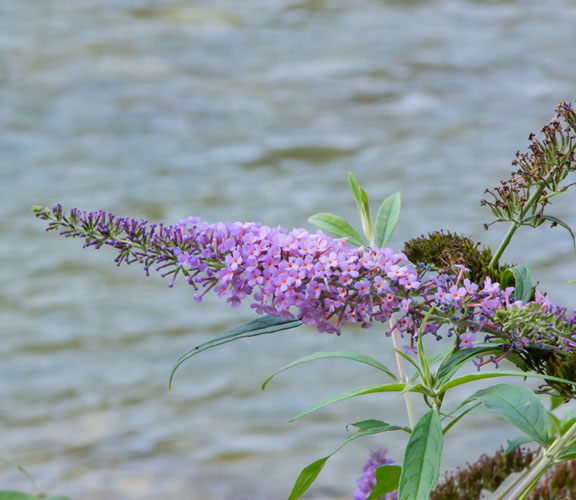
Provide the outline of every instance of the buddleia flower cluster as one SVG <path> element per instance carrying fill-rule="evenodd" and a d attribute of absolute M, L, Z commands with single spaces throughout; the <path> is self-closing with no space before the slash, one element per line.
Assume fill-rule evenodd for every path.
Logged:
<path fill-rule="evenodd" d="M 332 238 L 320 232 L 310 233 L 304 229 L 271 228 L 256 222 L 203 223 L 197 218 L 182 219 L 176 225 L 150 224 L 146 221 L 116 216 L 104 211 L 88 212 L 72 209 L 68 214 L 58 205 L 51 209 L 34 207 L 36 216 L 49 222 L 47 230 L 59 230 L 61 235 L 85 239 L 85 247 L 111 246 L 118 252 L 115 263 L 140 263 L 148 275 L 152 268 L 170 279 L 169 286 L 180 274 L 196 290 L 195 299 L 198 303 L 211 290 L 234 307 L 249 299 L 257 314 L 279 316 L 285 319 L 297 318 L 323 332 L 339 333 L 344 325 L 356 323 L 367 329 L 375 322 L 386 323 L 388 335 L 395 330 L 407 339 L 406 351 L 414 351 L 419 330 L 440 337 L 439 329 L 448 324 L 448 336 L 457 335 L 460 347 L 471 347 L 474 341 L 487 340 L 502 346 L 504 355 L 512 349 L 533 347 L 573 351 L 576 345 L 567 332 L 574 330 L 574 317 L 562 316 L 557 320 L 566 326 L 562 335 L 551 332 L 547 323 L 536 324 L 530 334 L 504 328 L 503 318 L 528 310 L 531 316 L 536 309 L 551 307 L 543 296 L 528 305 L 514 299 L 514 287 L 502 288 L 487 276 L 481 284 L 467 279 L 469 269 L 456 264 L 454 273 L 435 273 L 426 265 L 412 265 L 404 253 L 387 248 L 352 247 L 343 239 Z M 432 310 L 428 320 L 423 319 Z"/>

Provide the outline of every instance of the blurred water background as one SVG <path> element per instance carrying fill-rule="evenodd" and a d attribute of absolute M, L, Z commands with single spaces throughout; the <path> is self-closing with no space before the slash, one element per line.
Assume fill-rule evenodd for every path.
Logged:
<path fill-rule="evenodd" d="M 402 399 L 391 396 L 368 397 L 337 405 L 291 425 L 284 421 L 317 401 L 358 386 L 379 383 L 378 373 L 345 361 L 322 361 L 282 375 L 263 393 L 259 384 L 276 369 L 315 350 L 355 349 L 392 362 L 391 345 L 378 330 L 347 329 L 341 337 L 319 334 L 308 328 L 227 345 L 197 357 L 179 371 L 173 392 L 167 393 L 167 379 L 174 361 L 185 350 L 254 316 L 249 308 L 230 309 L 214 297 L 197 307 L 185 282 L 170 290 L 158 275 L 146 279 L 139 268 L 115 268 L 112 251 L 82 251 L 80 243 L 48 234 L 29 210 L 35 204 L 107 210 L 153 221 L 173 222 L 189 214 L 211 221 L 258 220 L 268 225 L 305 226 L 308 215 L 327 210 L 353 220 L 355 213 L 345 175 L 352 170 L 375 202 L 401 188 L 404 208 L 391 247 L 430 230 L 449 229 L 495 245 L 506 228 L 481 229 L 492 215 L 478 205 L 484 190 L 509 173 L 514 151 L 527 145 L 527 136 L 549 120 L 559 99 L 574 100 L 576 85 L 576 5 L 572 1 L 372 0 L 154 0 L 2 0 L 0 10 L 0 455 L 22 463 L 32 472 L 41 490 L 81 500 L 283 500 L 301 468 L 336 446 L 345 437 L 345 424 L 367 418 L 404 421 Z M 573 306 L 574 255 L 568 233 L 543 228 L 521 231 L 504 259 L 532 266 L 535 278 L 555 301 Z M 330 461 L 308 498 L 350 498 L 369 447 L 386 447 L 400 461 L 404 437 L 391 434 L 354 442 Z M 446 445 L 445 469 L 492 451 L 515 431 L 478 417 L 458 425 Z M 0 489 L 29 488 L 17 471 L 0 468 Z M 552 213 L 576 224 L 572 194 L 555 204 Z"/>

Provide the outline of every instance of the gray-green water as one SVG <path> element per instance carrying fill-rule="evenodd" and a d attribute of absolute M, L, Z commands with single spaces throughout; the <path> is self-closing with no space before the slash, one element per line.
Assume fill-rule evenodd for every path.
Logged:
<path fill-rule="evenodd" d="M 41 490 L 84 500 L 283 500 L 300 468 L 331 450 L 345 435 L 344 424 L 373 416 L 397 423 L 405 417 L 399 397 L 371 397 L 333 407 L 292 425 L 283 421 L 319 400 L 360 385 L 377 383 L 375 372 L 340 361 L 325 361 L 282 375 L 263 393 L 258 386 L 273 370 L 312 351 L 350 349 L 374 353 L 391 362 L 391 346 L 377 330 L 349 330 L 337 338 L 304 328 L 258 340 L 232 344 L 204 354 L 183 367 L 170 394 L 166 383 L 174 360 L 182 351 L 252 316 L 250 309 L 231 310 L 214 298 L 198 307 L 184 282 L 170 291 L 158 276 L 146 278 L 138 268 L 115 269 L 110 251 L 82 251 L 80 243 L 45 234 L 28 209 L 34 204 L 76 206 L 171 222 L 189 214 L 208 220 L 259 220 L 269 225 L 300 226 L 316 211 L 331 211 L 352 219 L 355 210 L 346 185 L 346 171 L 353 171 L 375 201 L 401 188 L 404 212 L 391 246 L 430 230 L 448 228 L 495 245 L 505 229 L 481 230 L 491 214 L 478 206 L 484 190 L 509 172 L 514 150 L 525 147 L 527 135 L 551 118 L 556 102 L 576 95 L 576 6 L 570 0 L 535 1 L 217 0 L 204 2 L 125 0 L 2 0 L 0 12 L 0 453 L 29 467 Z M 529 265 L 554 300 L 573 306 L 573 290 L 566 280 L 576 278 L 576 267 L 568 235 L 543 229 L 521 232 L 506 257 Z M 388 446 L 391 455 L 401 459 L 402 437 L 390 435 L 352 444 L 328 464 L 310 498 L 349 498 L 369 447 Z M 478 417 L 457 428 L 446 444 L 445 468 L 453 467 L 493 449 L 514 433 L 509 428 Z M 0 489 L 27 488 L 26 482 L 16 472 L 0 469 Z M 574 224 L 576 216 L 569 199 L 555 205 L 555 214 Z"/>

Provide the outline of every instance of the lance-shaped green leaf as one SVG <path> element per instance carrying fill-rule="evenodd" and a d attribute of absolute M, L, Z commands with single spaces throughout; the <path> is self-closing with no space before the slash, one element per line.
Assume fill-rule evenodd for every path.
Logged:
<path fill-rule="evenodd" d="M 423 336 L 423 330 L 425 325 L 436 306 L 434 305 L 429 309 L 421 323 L 418 333 L 418 337 L 417 344 L 419 363 L 421 370 L 422 375 L 422 379 L 425 385 L 429 387 L 433 385 L 432 374 L 431 375 L 430 365 L 426 357 L 422 340 Z"/>
<path fill-rule="evenodd" d="M 293 422 L 311 413 L 329 405 L 355 397 L 370 394 L 385 392 L 401 392 L 407 387 L 406 384 L 400 383 L 393 383 L 395 384 L 373 385 L 356 389 L 343 393 L 321 402 L 315 405 L 287 421 L 289 422 Z"/>
<path fill-rule="evenodd" d="M 445 358 L 439 366 L 437 370 L 436 375 L 438 385 L 441 385 L 449 381 L 454 374 L 471 359 L 476 356 L 494 353 L 501 353 L 501 349 L 491 346 L 493 347 L 475 347 L 459 349 L 451 353 L 449 357 Z"/>
<path fill-rule="evenodd" d="M 357 246 L 365 246 L 365 244 L 361 237 L 347 221 L 342 218 L 329 213 L 320 213 L 312 216 L 308 219 L 309 222 L 315 225 L 327 233 L 339 238 L 348 238 L 348 242 Z"/>
<path fill-rule="evenodd" d="M 329 455 L 310 464 L 303 469 L 299 475 L 287 500 L 296 500 L 302 496 L 306 492 L 316 479 L 322 470 L 331 455 Z"/>
<path fill-rule="evenodd" d="M 306 356 L 295 361 L 285 366 L 273 374 L 263 383 L 262 388 L 264 390 L 271 379 L 280 373 L 293 367 L 320 359 L 334 358 L 347 359 L 371 366 L 378 369 L 386 374 L 396 381 L 398 380 L 392 371 L 376 359 L 366 355 L 347 351 L 333 352 L 327 352 L 321 351 L 310 355 Z"/>
<path fill-rule="evenodd" d="M 504 271 L 501 275 L 501 286 L 504 290 L 510 283 L 513 278 L 515 285 L 515 290 L 514 294 L 516 299 L 526 303 L 530 301 L 533 289 L 531 281 L 530 271 L 528 267 L 524 266 L 515 266 Z"/>
<path fill-rule="evenodd" d="M 443 442 L 443 435 L 439 415 L 437 409 L 431 409 L 415 425 L 406 448 L 399 484 L 399 500 L 429 500 L 430 494 L 438 479 Z"/>
<path fill-rule="evenodd" d="M 560 382 L 576 386 L 576 382 L 561 378 L 552 376 L 534 373 L 513 371 L 499 370 L 501 371 L 487 371 L 468 374 L 451 380 L 442 385 L 437 391 L 439 395 L 452 388 L 479 380 L 492 378 L 505 377 L 512 377 L 535 378 Z"/>
<path fill-rule="evenodd" d="M 193 356 L 208 349 L 222 345 L 235 340 L 268 334 L 289 329 L 295 328 L 301 325 L 302 321 L 294 319 L 286 320 L 276 316 L 263 316 L 250 321 L 240 326 L 227 331 L 221 335 L 197 346 L 184 353 L 177 361 L 170 376 L 169 387 L 171 386 L 174 375 L 180 365 Z"/>
<path fill-rule="evenodd" d="M 369 419 L 367 420 L 361 421 L 349 424 L 346 426 L 352 426 L 357 428 L 359 432 L 364 432 L 369 431 L 370 434 L 374 434 L 384 432 L 397 430 L 401 430 L 410 434 L 411 430 L 409 427 L 398 426 L 392 425 L 382 421 L 374 419 Z"/>
<path fill-rule="evenodd" d="M 563 404 L 564 400 L 561 396 L 551 394 L 550 397 L 550 411 L 551 411 L 557 408 Z"/>
<path fill-rule="evenodd" d="M 375 485 L 366 500 L 378 500 L 386 494 L 398 489 L 399 481 L 402 469 L 401 466 L 395 465 L 382 465 L 376 469 L 374 474 L 376 481 Z"/>
<path fill-rule="evenodd" d="M 556 217 L 548 215 L 542 215 L 540 216 L 533 216 L 528 218 L 524 220 L 524 223 L 535 227 L 540 224 L 545 220 L 546 220 L 552 223 L 552 227 L 558 225 L 562 227 L 568 231 L 572 239 L 574 250 L 576 254 L 576 238 L 574 233 L 570 226 L 561 220 Z"/>
<path fill-rule="evenodd" d="M 370 245 L 374 245 L 375 242 L 374 237 L 374 228 L 370 214 L 367 194 L 357 183 L 352 173 L 348 172 L 348 176 L 349 182 L 360 216 L 363 230 Z"/>
<path fill-rule="evenodd" d="M 451 418 L 453 419 L 445 426 L 443 430 L 443 434 L 447 434 L 447 432 L 467 414 L 472 411 L 480 405 L 478 402 L 476 405 L 465 408 L 465 404 L 469 404 L 469 401 L 465 401 L 454 411 L 448 415 L 443 415 L 444 419 Z M 460 413 L 456 414 L 457 410 L 461 410 Z"/>
<path fill-rule="evenodd" d="M 381 248 L 387 244 L 397 226 L 399 220 L 401 205 L 401 192 L 399 191 L 385 198 L 379 209 L 376 219 L 376 225 L 375 229 L 376 241 L 377 246 Z"/>
<path fill-rule="evenodd" d="M 547 430 L 546 410 L 536 395 L 530 390 L 524 387 L 505 384 L 498 384 L 489 388 L 476 392 L 471 399 L 478 400 L 489 410 L 493 411 L 505 420 L 515 426 L 543 447 L 547 446 L 549 438 Z"/>
<path fill-rule="evenodd" d="M 331 457 L 348 443 L 358 438 L 365 436 L 388 431 L 401 430 L 407 430 L 406 428 L 390 425 L 380 421 L 374 420 L 369 420 L 350 424 L 359 428 L 359 430 L 351 435 L 341 444 L 328 455 L 316 461 L 304 468 L 298 477 L 290 494 L 287 500 L 297 500 L 304 493 L 308 490 L 322 470 L 327 461 Z"/>
<path fill-rule="evenodd" d="M 573 445 L 561 451 L 559 455 L 558 459 L 562 461 L 566 461 L 576 459 L 576 445 Z"/>
<path fill-rule="evenodd" d="M 505 456 L 512 452 L 513 450 L 522 445 L 525 444 L 533 442 L 533 439 L 527 436 L 517 436 L 509 441 L 508 444 L 503 453 L 503 456 Z"/>

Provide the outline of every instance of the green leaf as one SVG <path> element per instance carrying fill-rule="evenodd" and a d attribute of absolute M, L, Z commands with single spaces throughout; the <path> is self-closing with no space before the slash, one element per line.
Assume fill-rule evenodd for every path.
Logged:
<path fill-rule="evenodd" d="M 170 389 L 176 371 L 180 365 L 193 356 L 208 349 L 219 346 L 232 341 L 245 338 L 274 333 L 280 331 L 295 328 L 301 325 L 302 321 L 294 319 L 286 320 L 276 316 L 263 316 L 250 321 L 240 326 L 227 331 L 216 338 L 199 345 L 185 352 L 177 361 L 170 376 L 169 387 Z"/>
<path fill-rule="evenodd" d="M 406 427 L 391 425 L 382 421 L 374 419 L 370 419 L 349 424 L 348 425 L 358 428 L 358 432 L 365 432 L 370 431 L 370 434 L 372 434 L 390 431 L 401 430 L 410 433 L 411 431 L 410 427 Z"/>
<path fill-rule="evenodd" d="M 428 311 L 422 321 L 418 332 L 418 336 L 417 345 L 419 362 L 421 370 L 422 376 L 422 380 L 426 386 L 430 387 L 433 383 L 431 374 L 430 365 L 426 357 L 424 349 L 422 340 L 423 336 L 423 329 L 430 316 L 434 310 L 436 306 L 434 304 Z"/>
<path fill-rule="evenodd" d="M 558 395 L 550 395 L 550 409 L 551 411 L 557 408 L 562 405 L 564 401 L 562 397 Z"/>
<path fill-rule="evenodd" d="M 439 386 L 450 380 L 453 375 L 465 364 L 473 357 L 490 353 L 501 353 L 500 349 L 496 347 L 473 347 L 469 348 L 460 349 L 454 352 L 447 358 L 442 361 L 437 370 L 436 375 Z"/>
<path fill-rule="evenodd" d="M 395 353 L 400 356 L 406 360 L 416 369 L 416 373 L 414 375 L 411 380 L 412 381 L 416 380 L 419 375 L 423 380 L 424 376 L 424 375 L 420 367 L 409 355 L 402 351 L 398 349 L 394 349 Z"/>
<path fill-rule="evenodd" d="M 576 382 L 561 378 L 552 376 L 526 372 L 499 370 L 501 371 L 488 371 L 470 374 L 450 380 L 442 385 L 438 390 L 438 394 L 441 394 L 454 387 L 479 380 L 491 378 L 506 377 L 510 376 L 528 378 L 535 378 L 560 382 L 576 386 Z"/>
<path fill-rule="evenodd" d="M 376 483 L 370 495 L 365 500 L 377 500 L 386 494 L 395 490 L 397 490 L 402 469 L 401 466 L 395 465 L 382 465 L 375 470 L 375 475 Z"/>
<path fill-rule="evenodd" d="M 445 417 L 448 418 L 453 417 L 453 420 L 448 423 L 443 430 L 443 434 L 445 434 L 457 423 L 467 414 L 476 408 L 481 404 L 479 403 L 464 410 L 455 417 L 452 416 L 457 410 L 462 408 L 466 404 L 470 402 L 466 401 L 462 405 L 449 415 Z"/>
<path fill-rule="evenodd" d="M 348 238 L 347 242 L 357 246 L 365 246 L 365 244 L 361 237 L 347 221 L 340 217 L 327 213 L 320 213 L 312 216 L 308 219 L 309 222 L 315 225 L 324 231 L 338 238 Z"/>
<path fill-rule="evenodd" d="M 552 223 L 552 227 L 558 225 L 562 227 L 568 231 L 572 239 L 574 250 L 576 254 L 576 239 L 575 235 L 570 226 L 565 223 L 561 220 L 556 217 L 548 215 L 543 215 L 539 216 L 533 216 L 528 218 L 523 221 L 526 224 L 531 225 L 535 227 L 541 224 L 544 219 Z M 542 222 L 535 222 L 537 221 L 542 221 Z"/>
<path fill-rule="evenodd" d="M 533 439 L 527 436 L 518 436 L 509 441 L 509 442 L 506 448 L 503 453 L 503 456 L 505 456 L 512 452 L 513 450 L 522 445 L 525 444 L 533 442 Z"/>
<path fill-rule="evenodd" d="M 511 282 L 514 278 L 515 287 L 515 291 L 514 293 L 516 300 L 520 300 L 524 303 L 529 302 L 532 296 L 533 287 L 532 286 L 530 272 L 529 268 L 525 266 L 515 266 L 504 271 L 501 275 L 501 288 L 505 289 Z"/>
<path fill-rule="evenodd" d="M 363 387 L 346 392 L 321 402 L 313 406 L 305 411 L 287 421 L 289 422 L 293 422 L 323 407 L 358 396 L 376 393 L 387 392 L 401 392 L 407 385 L 399 382 L 394 384 L 376 385 Z"/>
<path fill-rule="evenodd" d="M 562 435 L 566 433 L 573 424 L 576 423 L 576 408 L 571 408 L 563 417 L 560 424 L 560 432 Z"/>
<path fill-rule="evenodd" d="M 384 365 L 374 358 L 363 354 L 346 351 L 336 352 L 327 352 L 321 351 L 299 359 L 285 366 L 273 374 L 263 383 L 262 388 L 264 390 L 271 379 L 280 373 L 295 366 L 320 359 L 335 358 L 347 359 L 368 365 L 381 370 L 396 381 L 398 380 L 394 373 Z"/>
<path fill-rule="evenodd" d="M 478 391 L 471 398 L 482 402 L 486 408 L 496 413 L 505 420 L 512 424 L 545 448 L 548 443 L 549 437 L 547 431 L 546 411 L 543 405 L 535 394 L 530 390 L 524 387 L 505 384 L 498 384 L 489 388 Z"/>
<path fill-rule="evenodd" d="M 550 411 L 546 411 L 546 416 L 547 430 L 548 434 L 552 436 L 555 435 L 561 431 L 561 423 L 559 418 Z"/>
<path fill-rule="evenodd" d="M 387 431 L 402 430 L 409 432 L 411 431 L 403 427 L 393 426 L 377 420 L 367 420 L 353 424 L 349 424 L 359 428 L 359 430 L 346 438 L 346 440 L 342 443 L 327 456 L 316 461 L 304 468 L 298 477 L 292 490 L 287 500 L 296 500 L 310 487 L 321 471 L 329 458 L 350 442 L 358 438 Z"/>
<path fill-rule="evenodd" d="M 443 442 L 443 435 L 439 415 L 437 409 L 432 409 L 421 418 L 414 427 L 406 448 L 399 484 L 399 500 L 429 500 L 430 494 L 438 479 Z"/>
<path fill-rule="evenodd" d="M 374 245 L 374 227 L 371 219 L 367 194 L 357 183 L 352 173 L 348 172 L 349 183 L 359 212 L 364 233 L 370 245 Z"/>
<path fill-rule="evenodd" d="M 331 455 L 327 456 L 314 462 L 303 469 L 298 477 L 290 494 L 287 500 L 297 500 L 313 483 L 321 471 Z"/>
<path fill-rule="evenodd" d="M 387 244 L 397 226 L 399 220 L 401 205 L 401 192 L 399 191 L 385 198 L 379 209 L 376 219 L 376 226 L 375 230 L 376 236 L 376 245 L 381 248 Z"/>
<path fill-rule="evenodd" d="M 572 460 L 576 458 L 576 445 L 573 445 L 563 450 L 560 454 L 558 458 L 563 461 Z"/>

